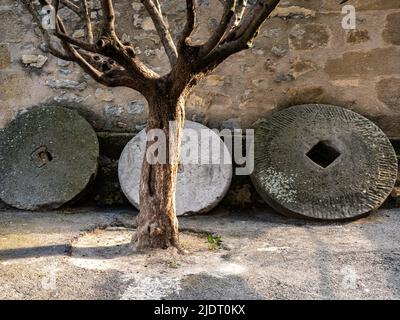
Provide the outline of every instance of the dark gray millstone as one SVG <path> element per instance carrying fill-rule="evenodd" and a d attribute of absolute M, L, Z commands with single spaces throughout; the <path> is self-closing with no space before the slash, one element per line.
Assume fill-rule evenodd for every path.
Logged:
<path fill-rule="evenodd" d="M 251 178 L 258 192 L 269 204 L 283 214 L 328 220 L 353 218 L 363 215 L 380 206 L 389 195 L 395 184 L 397 173 L 397 162 L 394 150 L 389 140 L 377 126 L 364 117 L 354 112 L 338 107 L 326 105 L 303 105 L 289 108 L 275 114 L 269 119 L 260 123 L 255 132 L 255 169 Z"/>
<path fill-rule="evenodd" d="M 50 107 L 37 107 L 19 116 L 4 129 L 0 143 L 0 198 L 6 203 L 14 207 L 27 210 L 54 209 L 73 199 L 83 191 L 96 173 L 98 164 L 99 146 L 96 134 L 88 122 L 75 111 L 60 107 L 48 106 Z"/>

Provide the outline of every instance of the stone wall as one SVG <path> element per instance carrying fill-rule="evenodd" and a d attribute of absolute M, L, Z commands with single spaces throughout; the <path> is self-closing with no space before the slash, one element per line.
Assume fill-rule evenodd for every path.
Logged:
<path fill-rule="evenodd" d="M 357 11 L 357 30 L 343 30 L 341 23 L 343 17 L 339 0 L 284 0 L 264 26 L 253 48 L 228 59 L 210 76 L 195 88 L 187 104 L 187 118 L 215 128 L 250 128 L 259 119 L 267 116 L 273 111 L 293 105 L 307 103 L 326 103 L 346 107 L 362 114 L 376 122 L 391 137 L 400 138 L 400 0 L 351 0 Z M 101 151 L 100 166 L 98 177 L 83 199 L 83 203 L 109 204 L 128 204 L 118 185 L 117 169 L 119 154 L 126 142 L 146 125 L 147 103 L 139 93 L 125 88 L 108 89 L 94 82 L 75 65 L 55 58 L 48 54 L 30 18 L 16 0 L 0 0 L 0 130 L 20 112 L 37 105 L 62 105 L 77 109 L 94 127 L 99 133 Z M 161 73 L 168 73 L 168 62 L 150 18 L 146 14 L 139 0 L 115 0 L 119 36 L 133 42 L 142 60 Z M 200 7 L 199 25 L 194 38 L 199 42 L 207 38 L 216 27 L 222 9 L 218 0 L 198 0 Z M 230 193 L 223 202 L 227 205 L 246 206 L 260 201 L 247 177 L 235 177 Z M 161 0 L 171 30 L 178 36 L 185 22 L 185 5 L 183 0 Z M 92 19 L 97 19 L 101 13 L 97 0 L 93 0 Z M 64 11 L 64 16 L 74 23 L 74 16 Z M 79 38 L 85 31 L 79 28 L 75 35 Z"/>
<path fill-rule="evenodd" d="M 274 110 L 301 103 L 329 103 L 346 107 L 363 114 L 377 122 L 389 136 L 400 137 L 400 0 L 351 0 L 357 11 L 357 30 L 344 30 L 341 25 L 342 15 L 339 0 L 283 0 L 271 19 L 265 24 L 253 49 L 230 58 L 194 90 L 187 104 L 187 117 L 213 127 L 251 127 L 255 121 Z M 108 89 L 97 84 L 82 73 L 76 65 L 52 57 L 48 54 L 32 24 L 30 16 L 26 14 L 16 0 L 0 0 L 0 128 L 20 112 L 32 106 L 42 104 L 60 104 L 77 108 L 92 124 L 99 131 L 135 132 L 145 126 L 147 106 L 144 98 L 140 94 L 125 88 Z M 139 1 L 117 0 L 116 5 L 119 37 L 131 40 L 139 50 L 141 58 L 161 73 L 167 72 L 168 62 L 152 24 Z M 194 38 L 198 41 L 205 39 L 215 28 L 222 10 L 218 0 L 199 0 L 200 10 L 199 28 Z M 185 0 L 164 0 L 162 4 L 172 31 L 178 35 L 185 22 Z M 98 1 L 94 0 L 93 19 L 100 14 Z M 79 36 L 84 32 L 83 28 L 74 35 Z M 71 22 L 75 19 L 73 15 L 67 14 Z"/>

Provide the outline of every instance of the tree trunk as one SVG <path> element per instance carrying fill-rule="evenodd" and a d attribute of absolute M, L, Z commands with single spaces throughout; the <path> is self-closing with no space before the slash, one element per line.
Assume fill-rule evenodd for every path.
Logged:
<path fill-rule="evenodd" d="M 153 94 L 148 97 L 149 109 L 149 118 L 147 126 L 147 131 L 154 129 L 162 130 L 165 135 L 166 149 L 165 147 L 166 163 L 150 164 L 145 157 L 142 168 L 140 187 L 140 212 L 137 218 L 137 229 L 134 237 L 134 241 L 138 250 L 150 248 L 161 248 L 165 249 L 172 246 L 179 249 L 179 243 L 178 220 L 176 216 L 175 203 L 175 194 L 180 152 L 181 138 L 185 116 L 185 94 L 178 97 L 171 97 L 167 89 L 160 88 L 156 94 Z M 146 154 L 149 148 L 155 141 L 147 141 Z"/>

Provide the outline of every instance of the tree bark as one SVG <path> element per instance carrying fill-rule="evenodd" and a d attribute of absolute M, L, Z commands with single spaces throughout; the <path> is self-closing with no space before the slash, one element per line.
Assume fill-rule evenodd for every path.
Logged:
<path fill-rule="evenodd" d="M 147 127 L 147 132 L 153 129 L 162 130 L 165 136 L 166 148 L 165 147 L 166 163 L 149 164 L 145 156 L 142 168 L 140 187 L 140 212 L 137 218 L 137 229 L 133 240 L 138 250 L 150 248 L 162 248 L 175 247 L 180 249 L 179 241 L 178 222 L 175 207 L 175 194 L 180 152 L 182 130 L 184 126 L 185 112 L 185 105 L 186 95 L 182 94 L 177 96 L 171 95 L 171 87 L 167 85 L 157 85 L 157 91 L 149 95 L 147 99 L 149 104 L 149 115 Z M 155 141 L 147 141 L 146 150 L 146 155 L 149 148 Z"/>

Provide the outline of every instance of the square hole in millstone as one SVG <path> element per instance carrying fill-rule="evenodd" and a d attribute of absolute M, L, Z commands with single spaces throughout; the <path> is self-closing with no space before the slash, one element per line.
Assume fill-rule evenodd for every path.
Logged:
<path fill-rule="evenodd" d="M 306 156 L 316 164 L 322 168 L 326 168 L 332 164 L 341 154 L 329 141 L 320 141 L 310 149 L 306 154 Z"/>

